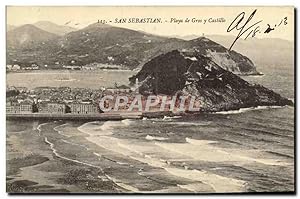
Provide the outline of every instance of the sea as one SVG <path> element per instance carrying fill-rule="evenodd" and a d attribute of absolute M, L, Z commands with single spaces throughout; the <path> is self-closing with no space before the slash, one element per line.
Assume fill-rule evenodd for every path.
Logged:
<path fill-rule="evenodd" d="M 294 119 L 294 107 L 286 106 L 282 107 L 258 107 L 217 113 L 183 117 L 145 118 L 137 120 L 107 121 L 38 121 L 21 121 L 7 120 L 7 185 L 12 192 L 51 192 L 94 193 L 219 193 L 284 192 L 294 191 L 295 180 L 294 171 L 295 155 L 294 146 L 295 142 Z M 259 70 L 265 74 L 261 76 L 249 76 L 241 77 L 252 83 L 260 84 L 279 93 L 283 96 L 294 100 L 294 72 L 292 67 L 273 68 L 271 67 Z M 106 81 L 111 81 L 120 77 L 118 71 L 108 77 L 100 73 L 98 79 Z M 44 156 L 47 161 L 27 161 L 30 156 L 40 160 Z M 7 79 L 13 84 L 12 76 Z M 18 166 L 16 162 L 23 163 Z"/>

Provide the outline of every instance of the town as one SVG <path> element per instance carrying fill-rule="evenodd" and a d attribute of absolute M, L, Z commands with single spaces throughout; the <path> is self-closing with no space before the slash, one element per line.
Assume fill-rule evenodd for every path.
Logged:
<path fill-rule="evenodd" d="M 108 64 L 96 63 L 92 63 L 84 65 L 76 64 L 76 60 L 72 60 L 69 65 L 65 65 L 56 61 L 54 64 L 48 64 L 28 63 L 21 63 L 17 62 L 12 64 L 7 64 L 6 67 L 6 71 L 9 72 L 29 71 L 44 70 L 128 70 L 128 68 L 124 66 L 120 65 Z M 115 58 L 111 57 L 108 57 L 108 60 L 112 60 Z"/>
<path fill-rule="evenodd" d="M 25 87 L 7 87 L 6 92 L 6 114 L 21 114 L 36 113 L 59 114 L 64 114 L 68 113 L 77 114 L 97 114 L 102 112 L 99 108 L 97 101 L 102 95 L 109 94 L 126 93 L 130 92 L 130 88 L 125 86 L 121 86 L 117 88 L 112 89 L 108 88 L 108 89 L 101 88 L 97 90 L 90 89 L 86 88 L 79 88 L 59 87 L 38 87 L 34 89 L 30 90 Z"/>
<path fill-rule="evenodd" d="M 97 89 L 81 88 L 59 87 L 38 87 L 34 89 L 29 89 L 25 87 L 20 87 L 8 86 L 6 90 L 6 112 L 8 116 L 21 115 L 49 115 L 90 116 L 96 116 L 105 113 L 109 113 L 116 114 L 116 112 L 124 115 L 129 114 L 161 112 L 160 113 L 174 112 L 177 107 L 182 112 L 193 109 L 198 111 L 200 107 L 200 101 L 191 97 L 162 95 L 152 95 L 144 96 L 139 94 L 137 82 L 135 86 L 131 87 L 124 85 L 119 86 L 117 85 L 113 88 L 101 88 Z"/>

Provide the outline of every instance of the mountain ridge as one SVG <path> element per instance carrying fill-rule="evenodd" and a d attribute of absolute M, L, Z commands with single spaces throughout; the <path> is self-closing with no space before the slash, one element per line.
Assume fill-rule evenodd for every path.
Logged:
<path fill-rule="evenodd" d="M 75 31 L 78 29 L 69 26 L 59 25 L 56 24 L 49 21 L 39 21 L 33 24 L 33 25 L 43 30 L 57 35 L 62 36 L 70 32 Z"/>
<path fill-rule="evenodd" d="M 39 43 L 54 39 L 58 36 L 54 34 L 43 30 L 31 24 L 26 24 L 21 26 L 17 27 L 12 30 L 8 31 L 7 36 L 7 44 L 8 48 L 12 47 L 13 48 L 22 48 L 22 47 Z"/>
<path fill-rule="evenodd" d="M 189 41 L 185 41 L 180 39 L 164 37 L 129 29 L 106 25 L 99 23 L 94 23 L 82 29 L 68 33 L 63 36 L 57 37 L 53 40 L 46 42 L 45 45 L 33 44 L 32 49 L 27 48 L 23 54 L 23 49 L 19 49 L 18 53 L 22 55 L 20 60 L 19 56 L 13 53 L 8 55 L 9 62 L 19 59 L 20 62 L 30 60 L 29 53 L 39 55 L 34 57 L 38 60 L 31 60 L 39 63 L 51 65 L 57 62 L 63 65 L 85 65 L 95 63 L 113 64 L 123 66 L 133 70 L 141 66 L 152 58 L 160 54 L 168 52 L 175 49 L 191 51 L 197 51 L 205 55 L 210 55 L 220 65 L 226 69 L 238 74 L 257 74 L 256 68 L 251 60 L 237 52 L 233 51 L 229 51 L 223 46 L 206 38 L 200 38 Z"/>

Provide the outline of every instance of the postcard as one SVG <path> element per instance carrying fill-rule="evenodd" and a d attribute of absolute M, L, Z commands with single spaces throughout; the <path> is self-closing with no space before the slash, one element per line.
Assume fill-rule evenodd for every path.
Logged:
<path fill-rule="evenodd" d="M 114 6 L 6 6 L 6 191 L 11 194 L 45 193 L 134 194 L 186 194 L 295 193 L 295 69 L 294 54 L 295 12 L 294 7 L 227 6 Z"/>

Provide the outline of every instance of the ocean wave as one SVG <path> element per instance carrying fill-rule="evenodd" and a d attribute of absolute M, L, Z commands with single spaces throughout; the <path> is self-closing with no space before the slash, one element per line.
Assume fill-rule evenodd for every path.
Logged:
<path fill-rule="evenodd" d="M 218 192 L 233 191 L 242 191 L 244 187 L 244 181 L 242 181 L 213 174 L 207 171 L 200 171 L 193 169 L 189 169 L 188 165 L 177 166 L 173 165 L 171 160 L 160 157 L 172 157 L 176 161 L 176 155 L 173 151 L 174 156 L 164 154 L 165 150 L 162 148 L 149 144 L 142 144 L 138 145 L 114 139 L 115 143 L 112 147 L 110 144 L 110 149 L 116 152 L 118 152 L 130 158 L 149 165 L 150 166 L 164 169 L 167 172 L 172 175 L 192 180 L 196 182 L 203 182 L 205 179 L 205 185 L 207 182 L 207 186 L 213 187 L 214 190 Z M 192 188 L 188 189 L 193 191 L 198 192 L 203 190 L 203 183 L 202 186 Z M 150 150 L 153 154 L 149 154 Z M 121 150 L 116 148 L 121 147 Z M 214 180 L 209 178 L 216 178 Z M 178 160 L 183 160 L 182 159 L 177 159 Z"/>
<path fill-rule="evenodd" d="M 69 124 L 67 123 L 60 125 L 53 128 L 53 130 L 54 130 L 59 134 L 66 137 L 70 137 L 70 136 L 63 133 L 64 132 L 58 129 L 59 128 L 60 128 Z"/>
<path fill-rule="evenodd" d="M 41 133 L 42 130 L 41 129 L 42 126 L 52 123 L 50 122 L 45 122 L 47 123 L 42 123 L 37 126 L 36 130 L 38 130 L 38 134 L 40 137 Z"/>
<path fill-rule="evenodd" d="M 273 109 L 275 109 L 287 107 L 288 106 L 257 106 L 257 107 L 241 108 L 237 110 L 223 111 L 221 111 L 213 113 L 212 114 L 238 114 L 250 111 L 257 110 Z"/>
<path fill-rule="evenodd" d="M 206 126 L 211 124 L 213 122 L 209 121 L 205 122 L 206 121 L 192 122 L 188 121 L 184 122 L 176 121 L 172 121 L 168 123 L 170 124 L 181 125 L 186 126 L 184 125 L 191 126 Z"/>
<path fill-rule="evenodd" d="M 140 192 L 139 190 L 131 186 L 121 182 L 115 178 L 111 177 L 110 175 L 106 174 L 102 168 L 102 167 L 88 163 L 74 159 L 73 159 L 60 155 L 55 148 L 53 143 L 48 140 L 46 136 L 45 138 L 45 142 L 50 145 L 50 148 L 55 156 L 62 159 L 87 166 L 99 169 L 101 172 L 107 179 L 106 179 L 101 176 L 101 179 L 104 181 L 111 181 L 120 187 L 126 190 L 134 192 Z M 98 178 L 100 178 L 99 175 Z"/>
<path fill-rule="evenodd" d="M 153 136 L 147 135 L 145 138 L 145 139 L 150 140 L 158 140 L 159 141 L 168 140 L 168 138 Z"/>
<path fill-rule="evenodd" d="M 61 141 L 68 144 L 76 146 L 79 146 L 85 149 L 85 150 L 89 150 L 89 148 L 84 145 L 79 144 L 75 143 L 62 139 Z"/>
<path fill-rule="evenodd" d="M 241 180 L 215 174 L 209 171 L 193 169 L 191 165 L 177 165 L 172 162 L 182 161 L 186 162 L 193 161 L 198 161 L 228 163 L 238 166 L 242 166 L 248 164 L 281 165 L 279 166 L 286 165 L 286 163 L 276 159 L 263 158 L 261 151 L 257 150 L 233 149 L 222 148 L 217 146 L 218 141 L 208 140 L 200 140 L 189 138 L 190 137 L 185 138 L 186 143 L 174 143 L 154 142 L 156 140 L 161 141 L 165 139 L 164 137 L 155 137 L 148 134 L 144 139 L 153 140 L 153 142 L 146 142 L 141 141 L 137 142 L 132 140 L 121 139 L 113 137 L 109 134 L 103 134 L 103 131 L 111 130 L 118 126 L 126 126 L 127 122 L 109 122 L 103 122 L 100 136 L 94 136 L 93 132 L 89 137 L 86 137 L 87 140 L 105 149 L 122 155 L 125 157 L 147 164 L 152 167 L 161 168 L 165 170 L 168 174 L 189 179 L 195 183 L 184 185 L 179 185 L 179 187 L 184 188 L 190 191 L 199 192 L 203 192 L 203 186 L 212 187 L 210 188 L 217 192 L 239 192 L 245 190 L 245 182 Z M 117 184 L 127 190 L 135 192 L 141 192 L 136 188 L 131 186 L 114 178 L 110 178 Z M 191 125 L 207 125 L 207 122 L 194 123 L 190 122 L 168 121 L 168 123 Z M 78 129 L 86 131 L 86 129 L 95 128 L 99 131 L 99 125 L 87 125 Z"/>
<path fill-rule="evenodd" d="M 125 119 L 120 121 L 122 122 L 122 123 L 127 126 L 132 125 L 130 124 L 134 123 L 134 120 L 129 119 Z"/>
<path fill-rule="evenodd" d="M 181 118 L 183 116 L 164 116 L 162 120 L 169 120 Z"/>
<path fill-rule="evenodd" d="M 244 181 L 226 177 L 218 175 L 202 170 L 195 170 L 197 169 L 190 170 L 186 170 L 174 168 L 165 168 L 168 172 L 176 176 L 177 176 L 190 179 L 197 182 L 201 182 L 212 187 L 213 190 L 218 193 L 233 192 L 241 192 L 245 191 L 246 182 Z M 193 184 L 193 187 L 187 185 L 183 186 L 181 184 L 181 187 L 188 189 L 195 192 L 199 192 L 199 190 L 203 189 L 203 184 L 198 183 L 200 184 Z"/>
<path fill-rule="evenodd" d="M 113 126 L 116 125 L 116 121 L 109 121 L 105 122 L 101 125 L 95 125 L 95 122 L 89 122 L 82 125 L 77 128 L 77 130 L 90 136 L 98 136 L 111 135 L 112 133 Z"/>
<path fill-rule="evenodd" d="M 128 140 L 120 139 L 108 136 L 94 137 L 96 136 L 92 136 L 85 138 L 88 140 L 106 149 L 125 156 L 129 158 L 149 165 L 150 166 L 164 169 L 168 173 L 180 177 L 186 178 L 192 180 L 196 182 L 203 182 L 205 179 L 206 186 L 213 187 L 213 191 L 214 190 L 218 192 L 231 191 L 240 191 L 243 187 L 244 182 L 210 173 L 211 172 L 205 171 L 201 171 L 190 169 L 188 165 L 185 164 L 180 166 L 173 165 L 172 161 L 193 160 L 193 158 L 189 159 L 188 160 L 187 156 L 190 152 L 189 150 L 185 151 L 184 149 L 178 153 L 178 151 L 171 150 L 155 142 L 155 143 L 140 142 L 138 143 L 132 142 Z M 110 176 L 110 180 L 111 180 L 119 186 L 127 190 L 134 192 L 141 192 L 141 191 L 127 183 L 122 182 L 117 179 Z M 203 191 L 203 184 L 198 186 L 194 184 L 192 188 L 188 186 L 182 185 L 182 187 L 195 192 Z M 201 141 L 194 140 L 189 138 L 185 139 L 191 143 L 183 144 L 180 145 L 193 146 L 197 146 L 201 145 Z M 205 146 L 214 143 L 211 141 L 202 141 Z M 173 147 L 183 149 L 180 147 L 176 147 L 179 145 L 170 143 Z M 208 155 L 209 158 L 213 157 L 213 155 Z M 202 153 L 206 153 L 206 150 L 203 150 Z M 216 180 L 210 179 L 208 178 L 216 178 Z M 96 154 L 97 156 L 101 156 L 100 154 Z M 172 157 L 172 159 L 165 157 Z"/>
<path fill-rule="evenodd" d="M 101 167 L 88 163 L 84 162 L 74 159 L 73 159 L 60 155 L 55 148 L 53 143 L 49 141 L 47 137 L 45 137 L 44 140 L 48 145 L 49 143 L 50 148 L 55 156 L 62 159 L 74 162 L 80 164 L 88 166 L 95 168 L 96 168 L 100 169 L 102 173 L 104 173 L 103 169 Z"/>
<path fill-rule="evenodd" d="M 164 149 L 164 147 L 161 148 L 159 144 L 143 143 L 133 143 L 128 141 L 110 137 L 108 136 L 100 136 L 102 137 L 86 138 L 90 141 L 104 148 L 123 155 L 130 158 L 149 165 L 150 166 L 164 169 L 169 174 L 190 179 L 194 181 L 200 182 L 207 178 L 219 176 L 205 171 L 198 173 L 194 170 L 189 169 L 187 165 L 180 166 L 176 166 L 172 164 L 172 160 L 167 159 L 162 157 L 172 157 L 175 161 L 178 160 L 182 161 L 184 158 L 186 161 L 186 156 L 178 155 L 177 152 L 172 151 Z M 221 179 L 226 181 L 221 188 L 222 183 L 216 184 L 218 180 L 214 181 L 207 180 L 208 185 L 212 187 L 217 191 L 227 191 L 224 187 L 224 184 L 233 183 L 230 189 L 238 191 L 237 185 L 234 184 L 236 181 L 235 179 L 231 179 L 220 176 L 216 179 Z M 114 178 L 115 183 L 124 188 L 135 192 L 139 192 L 139 189 L 131 189 L 134 187 L 125 187 L 128 185 L 121 182 Z M 200 186 L 198 187 L 194 187 L 193 190 L 197 192 L 201 191 L 204 188 Z M 193 143 L 197 141 L 186 139 Z M 197 174 L 197 178 L 193 177 Z M 212 143 L 209 140 L 208 143 Z M 176 146 L 176 144 L 170 144 Z"/>
<path fill-rule="evenodd" d="M 120 162 L 116 160 L 114 160 L 110 158 L 107 157 L 95 152 L 93 152 L 93 154 L 99 157 L 110 161 L 116 163 L 120 165 L 129 165 L 129 164 L 124 162 Z"/>
<path fill-rule="evenodd" d="M 199 140 L 188 138 L 186 138 L 187 143 L 156 143 L 154 143 L 160 147 L 173 152 L 185 155 L 194 159 L 195 160 L 210 162 L 230 162 L 237 166 L 242 166 L 245 164 L 257 164 L 257 163 L 266 165 L 283 166 L 289 165 L 291 164 L 278 159 L 274 159 L 266 157 L 264 158 L 254 158 L 259 157 L 263 154 L 263 151 L 257 150 L 232 149 L 225 148 L 221 148 L 212 144 L 218 143 L 214 141 L 204 140 Z"/>
<path fill-rule="evenodd" d="M 211 193 L 215 191 L 212 187 L 203 183 L 199 182 L 193 182 L 195 183 L 185 184 L 177 184 L 177 186 L 183 189 L 185 189 L 191 192 L 197 193 L 201 192 L 202 193 Z M 199 191 L 200 190 L 202 191 Z"/>
<path fill-rule="evenodd" d="M 189 138 L 185 138 L 187 143 L 189 143 L 195 145 L 202 145 L 213 144 L 218 143 L 217 141 L 205 140 L 198 140 Z"/>
<path fill-rule="evenodd" d="M 110 176 L 106 175 L 106 177 L 120 187 L 131 192 L 137 193 L 141 192 L 143 192 L 138 189 L 132 186 L 122 182 L 115 178 Z"/>
<path fill-rule="evenodd" d="M 126 119 L 123 120 L 119 121 L 107 121 L 101 124 L 102 123 L 94 122 L 89 122 L 82 125 L 77 128 L 79 131 L 87 134 L 90 136 L 103 136 L 112 135 L 113 133 L 114 128 L 119 127 L 132 125 L 130 124 L 134 123 L 134 120 Z"/>
<path fill-rule="evenodd" d="M 118 126 L 119 124 L 119 122 L 115 121 L 106 121 L 108 122 L 103 122 L 105 123 L 101 125 L 99 129 L 98 128 L 94 128 L 95 130 L 99 130 L 106 131 L 111 130 L 115 127 L 113 126 Z"/>

